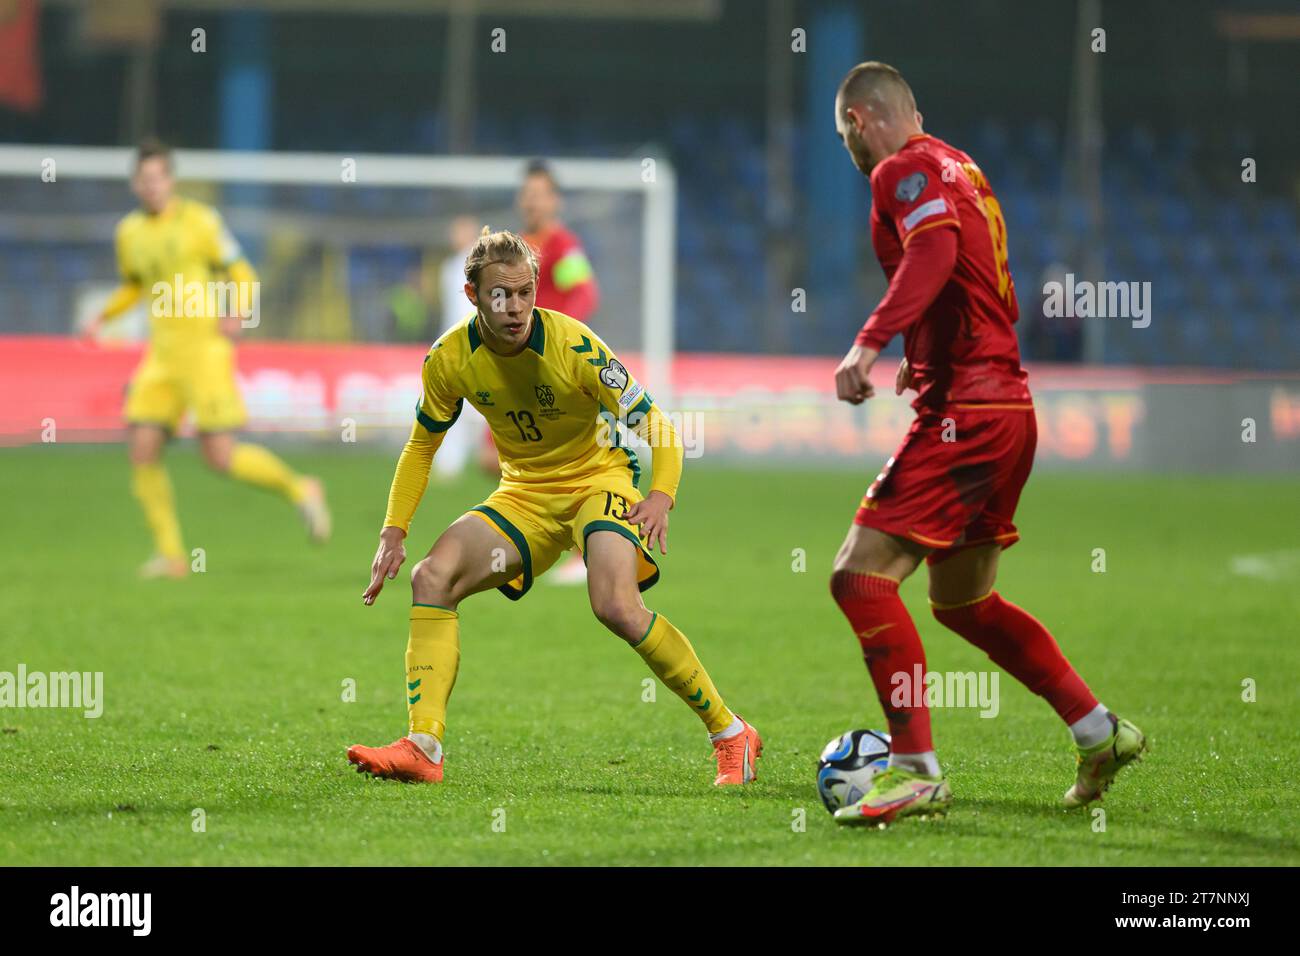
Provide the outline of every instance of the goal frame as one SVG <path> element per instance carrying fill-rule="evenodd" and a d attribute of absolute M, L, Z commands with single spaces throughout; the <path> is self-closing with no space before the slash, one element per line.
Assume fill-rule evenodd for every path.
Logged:
<path fill-rule="evenodd" d="M 223 183 L 448 188 L 516 188 L 535 156 L 454 156 L 262 151 L 177 150 L 174 154 L 179 178 Z M 656 156 L 643 159 L 548 158 L 548 164 L 563 189 L 634 195 L 643 198 L 641 269 L 642 359 L 645 380 L 665 402 L 671 401 L 674 342 L 675 251 L 677 186 L 675 169 L 666 157 Z M 52 145 L 0 145 L 0 176 L 41 178 L 49 160 L 53 160 L 55 179 L 123 179 L 129 176 L 134 153 L 131 148 Z M 351 161 L 355 179 L 343 179 L 344 163 Z"/>

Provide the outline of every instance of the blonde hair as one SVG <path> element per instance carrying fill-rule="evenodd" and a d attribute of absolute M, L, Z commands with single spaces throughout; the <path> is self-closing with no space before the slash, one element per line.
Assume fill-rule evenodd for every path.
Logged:
<path fill-rule="evenodd" d="M 534 277 L 538 276 L 539 264 L 535 252 L 523 238 L 508 230 L 492 231 L 489 226 L 484 226 L 478 239 L 466 259 L 464 269 L 466 281 L 478 289 L 480 276 L 484 268 L 495 263 L 513 264 L 523 262 L 528 263 Z"/>

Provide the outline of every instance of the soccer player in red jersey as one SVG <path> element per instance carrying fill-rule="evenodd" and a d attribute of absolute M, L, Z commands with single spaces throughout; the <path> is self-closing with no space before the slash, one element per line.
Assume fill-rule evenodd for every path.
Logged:
<path fill-rule="evenodd" d="M 577 235 L 567 228 L 559 217 L 563 202 L 558 186 L 548 166 L 540 159 L 528 164 L 516 201 L 524 227 L 523 237 L 539 259 L 539 269 L 536 291 L 536 306 L 560 312 L 588 324 L 599 303 L 599 288 L 590 262 Z M 552 583 L 577 584 L 586 580 L 585 566 L 575 552 L 551 576 Z M 493 437 L 488 432 L 480 456 L 480 464 L 489 474 L 500 474 Z"/>
<path fill-rule="evenodd" d="M 855 631 L 892 735 L 890 763 L 861 800 L 836 812 L 836 822 L 882 824 L 903 816 L 944 813 L 953 798 L 933 748 L 924 686 L 912 686 L 925 672 L 925 656 L 918 632 L 897 591 L 924 559 L 929 567 L 929 597 L 936 618 L 1049 703 L 1071 730 L 1079 753 L 1077 779 L 1063 797 L 1067 808 L 1098 800 L 1118 772 L 1147 747 L 1140 729 L 1100 705 L 1042 623 L 994 591 L 1000 552 L 1019 538 L 1013 519 L 1019 496 L 1031 469 L 1036 441 L 1035 414 L 1013 327 L 1019 315 L 1008 260 L 1005 222 L 988 181 L 969 155 L 923 132 L 912 92 L 896 69 L 880 62 L 866 62 L 849 71 L 838 90 L 835 107 L 836 130 L 857 168 L 871 179 L 871 239 L 890 286 L 836 371 L 837 398 L 857 405 L 874 395 L 868 373 L 890 339 L 902 333 L 905 355 L 896 377 L 896 393 L 914 388 L 916 417 L 898 449 L 869 487 L 834 564 L 830 591 Z"/>
<path fill-rule="evenodd" d="M 559 218 L 562 202 L 558 187 L 549 169 L 543 162 L 530 163 L 517 199 L 525 230 L 524 238 L 537 254 L 539 261 L 537 306 L 567 314 L 587 324 L 599 303 L 599 290 L 592 267 L 577 236 L 565 226 Z"/>
<path fill-rule="evenodd" d="M 529 164 L 517 198 L 517 205 L 525 227 L 524 239 L 535 252 L 539 261 L 536 300 L 538 307 L 559 311 L 585 323 L 589 322 L 599 303 L 599 288 L 590 262 L 577 235 L 567 228 L 559 218 L 563 202 L 558 186 L 548 166 L 539 159 Z M 576 585 L 586 581 L 586 565 L 576 550 L 569 555 L 550 577 L 551 584 Z"/>

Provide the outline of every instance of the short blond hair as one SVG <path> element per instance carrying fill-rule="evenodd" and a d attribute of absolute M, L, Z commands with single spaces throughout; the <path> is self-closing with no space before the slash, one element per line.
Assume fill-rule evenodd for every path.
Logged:
<path fill-rule="evenodd" d="M 508 230 L 493 231 L 485 225 L 466 259 L 464 269 L 466 281 L 478 289 L 480 274 L 490 264 L 501 263 L 513 264 L 527 262 L 535 279 L 538 275 L 539 265 L 536 254 L 530 245 L 520 236 Z"/>

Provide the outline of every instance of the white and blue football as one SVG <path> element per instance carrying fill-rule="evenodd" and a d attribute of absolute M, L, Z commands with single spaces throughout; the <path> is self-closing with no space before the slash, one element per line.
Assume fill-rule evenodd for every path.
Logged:
<path fill-rule="evenodd" d="M 856 802 L 870 790 L 874 777 L 886 768 L 890 752 L 890 735 L 872 730 L 851 730 L 830 741 L 823 750 L 818 763 L 817 782 L 818 792 L 829 813 Z"/>

